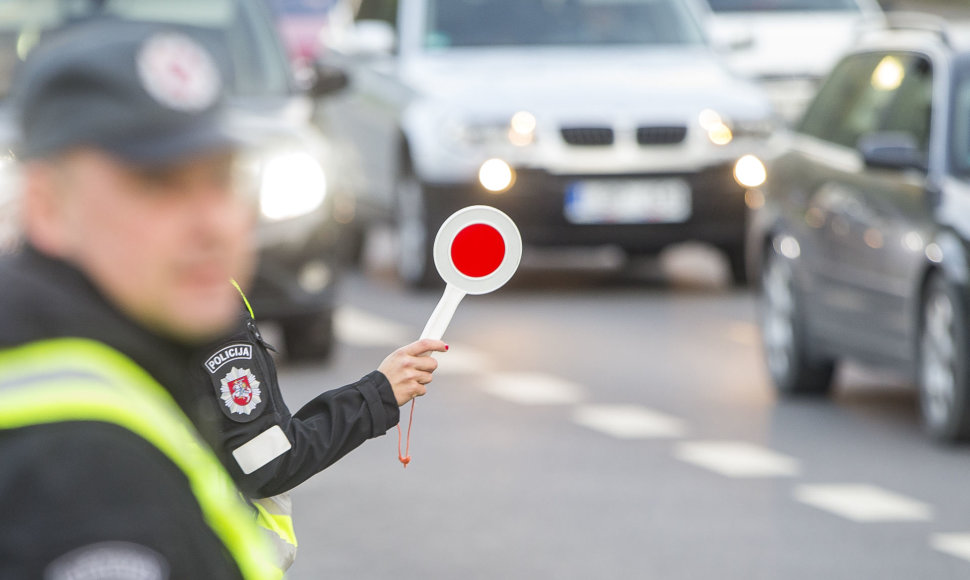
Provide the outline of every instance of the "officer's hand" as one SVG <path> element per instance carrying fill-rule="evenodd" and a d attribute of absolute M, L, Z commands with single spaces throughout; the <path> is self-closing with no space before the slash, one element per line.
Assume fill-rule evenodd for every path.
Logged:
<path fill-rule="evenodd" d="M 423 339 L 400 348 L 387 356 L 378 368 L 385 376 L 390 383 L 399 406 L 403 405 L 414 398 L 426 394 L 427 390 L 426 385 L 432 381 L 432 374 L 439 364 L 433 357 L 429 356 L 431 352 L 444 352 L 448 350 L 448 346 L 441 340 Z"/>

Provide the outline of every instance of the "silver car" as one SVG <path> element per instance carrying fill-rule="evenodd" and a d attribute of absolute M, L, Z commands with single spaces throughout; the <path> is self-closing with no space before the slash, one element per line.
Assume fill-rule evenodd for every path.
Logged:
<path fill-rule="evenodd" d="M 325 104 L 327 127 L 351 144 L 364 165 L 366 185 L 361 197 L 398 224 L 401 278 L 418 287 L 435 282 L 430 250 L 437 228 L 450 213 L 466 205 L 483 204 L 499 207 L 516 221 L 527 246 L 618 246 L 630 254 L 653 254 L 670 244 L 691 240 L 707 242 L 725 250 L 737 279 L 743 279 L 744 191 L 733 175 L 740 158 L 745 179 L 757 178 L 760 171 L 756 155 L 775 123 L 770 103 L 760 89 L 731 75 L 708 45 L 693 7 L 687 0 L 363 0 L 355 25 L 332 33 L 328 59 L 347 69 L 352 89 Z"/>

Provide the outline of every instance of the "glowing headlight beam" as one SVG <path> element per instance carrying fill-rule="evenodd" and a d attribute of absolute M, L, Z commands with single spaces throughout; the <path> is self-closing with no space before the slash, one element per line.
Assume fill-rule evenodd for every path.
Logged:
<path fill-rule="evenodd" d="M 765 166 L 758 157 L 748 154 L 740 158 L 735 164 L 734 173 L 735 180 L 741 185 L 748 188 L 752 188 L 759 187 L 765 183 L 767 175 Z"/>
<path fill-rule="evenodd" d="M 511 118 L 508 137 L 512 144 L 518 146 L 523 146 L 531 144 L 534 140 L 537 123 L 535 116 L 526 111 L 519 111 Z"/>
<path fill-rule="evenodd" d="M 270 157 L 263 167 L 260 188 L 260 210 L 267 219 L 275 221 L 297 217 L 313 212 L 323 204 L 327 193 L 327 180 L 320 163 L 306 152 L 291 152 Z"/>
<path fill-rule="evenodd" d="M 479 180 L 483 187 L 487 190 L 494 193 L 501 193 L 507 190 L 514 184 L 515 178 L 515 171 L 508 163 L 500 159 L 492 158 L 483 163 L 479 171 Z"/>
<path fill-rule="evenodd" d="M 704 109 L 699 115 L 698 120 L 701 126 L 707 133 L 709 140 L 716 145 L 727 145 L 733 140 L 734 136 L 731 129 L 716 111 L 709 109 Z"/>

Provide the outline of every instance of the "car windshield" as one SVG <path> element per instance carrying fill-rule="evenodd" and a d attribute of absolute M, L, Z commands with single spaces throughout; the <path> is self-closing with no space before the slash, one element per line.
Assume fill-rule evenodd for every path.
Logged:
<path fill-rule="evenodd" d="M 436 49 L 452 47 L 523 46 L 670 45 L 699 44 L 703 42 L 703 36 L 692 15 L 681 0 L 428 0 L 427 31 L 424 41 L 425 48 Z"/>
<path fill-rule="evenodd" d="M 256 11 L 264 8 L 254 2 L 227 0 L 0 0 L 0 98 L 9 94 L 12 74 L 17 65 L 37 43 L 53 30 L 89 18 L 107 16 L 139 21 L 161 22 L 171 25 L 192 35 L 208 47 L 229 73 L 229 91 L 235 95 L 259 96 L 283 94 L 290 91 L 290 80 L 284 54 L 275 36 L 270 19 Z"/>
<path fill-rule="evenodd" d="M 855 0 L 707 0 L 713 12 L 755 12 L 780 11 L 848 11 L 859 12 L 860 8 Z"/>

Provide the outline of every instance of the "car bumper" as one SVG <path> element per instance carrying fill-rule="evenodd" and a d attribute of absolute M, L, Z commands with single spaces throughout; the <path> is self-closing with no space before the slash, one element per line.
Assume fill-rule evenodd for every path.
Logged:
<path fill-rule="evenodd" d="M 741 247 L 744 241 L 746 209 L 744 198 L 745 190 L 733 180 L 733 164 L 724 164 L 688 174 L 573 175 L 561 176 L 538 170 L 520 170 L 515 182 L 508 191 L 498 194 L 489 192 L 477 184 L 426 185 L 427 202 L 435 229 L 449 214 L 465 206 L 479 204 L 493 206 L 507 213 L 516 223 L 526 244 L 538 246 L 591 246 L 614 245 L 634 253 L 652 253 L 672 244 L 688 241 L 701 241 L 724 247 Z M 690 191 L 690 215 L 685 220 L 672 223 L 628 223 L 624 222 L 572 223 L 565 210 L 569 190 L 577 181 L 594 180 L 627 180 L 676 179 L 686 181 Z"/>
<path fill-rule="evenodd" d="M 337 230 L 333 222 L 314 222 L 308 219 L 305 223 L 276 224 L 272 226 L 286 232 L 287 236 L 277 236 L 263 228 L 259 253 L 259 265 L 248 297 L 257 318 L 275 320 L 316 314 L 333 309 L 340 264 L 338 256 Z"/>

